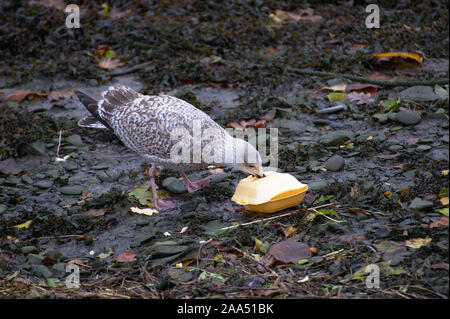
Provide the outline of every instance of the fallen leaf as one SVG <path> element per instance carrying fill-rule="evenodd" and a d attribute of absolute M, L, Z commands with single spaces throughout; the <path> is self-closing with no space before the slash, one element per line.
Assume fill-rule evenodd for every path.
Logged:
<path fill-rule="evenodd" d="M 403 169 L 405 168 L 410 164 L 406 163 L 402 163 L 404 164 L 399 164 L 392 167 L 398 169 Z"/>
<path fill-rule="evenodd" d="M 418 249 L 426 245 L 430 242 L 431 242 L 431 238 L 429 237 L 425 237 L 427 238 L 417 238 L 406 240 L 405 243 L 406 246 L 411 248 Z"/>
<path fill-rule="evenodd" d="M 71 260 L 67 263 L 70 264 L 85 264 L 89 261 L 85 259 L 86 260 L 78 259 L 74 259 L 72 260 Z"/>
<path fill-rule="evenodd" d="M 270 256 L 274 259 L 274 261 L 286 264 L 290 263 L 297 264 L 299 260 L 306 259 L 310 259 L 312 255 L 310 248 L 307 244 L 293 240 L 286 240 L 272 245 L 269 251 Z"/>
<path fill-rule="evenodd" d="M 438 209 L 437 212 L 439 212 L 446 216 L 449 216 L 449 208 L 441 208 L 443 209 Z"/>
<path fill-rule="evenodd" d="M 346 99 L 347 97 L 348 96 L 344 93 L 336 92 L 332 92 L 327 95 L 328 100 L 333 102 L 334 101 L 342 101 Z"/>
<path fill-rule="evenodd" d="M 180 234 L 185 233 L 188 229 L 188 227 L 186 226 L 181 229 Z"/>
<path fill-rule="evenodd" d="M 442 172 L 441 170 L 441 175 L 447 176 L 449 174 L 449 170 L 443 170 Z"/>
<path fill-rule="evenodd" d="M 117 262 L 124 262 L 124 263 L 128 262 L 132 262 L 136 261 L 136 254 L 129 250 L 125 250 L 122 254 L 119 255 L 114 257 L 113 260 Z"/>
<path fill-rule="evenodd" d="M 260 252 L 264 254 L 266 254 L 269 250 L 270 245 L 267 241 L 263 241 L 256 238 L 254 238 L 255 242 L 255 246 L 254 248 L 256 252 Z"/>
<path fill-rule="evenodd" d="M 153 216 L 151 215 L 159 213 L 159 211 L 155 209 L 149 208 L 141 209 L 137 207 L 131 207 L 130 210 L 135 213 L 141 214 L 149 216 Z"/>
<path fill-rule="evenodd" d="M 378 61 L 379 62 L 387 62 L 387 61 L 395 63 L 400 63 L 398 59 L 409 59 L 421 64 L 423 61 L 423 57 L 422 57 L 416 53 L 400 52 L 389 52 L 387 53 L 378 53 L 373 55 Z"/>
<path fill-rule="evenodd" d="M 11 101 L 20 102 L 24 100 L 26 98 L 34 95 L 34 92 L 26 90 L 18 90 L 16 91 L 6 95 L 4 98 L 4 101 Z"/>
<path fill-rule="evenodd" d="M 294 233 L 298 232 L 298 229 L 293 227 L 294 226 L 290 226 L 287 228 L 281 227 L 281 229 L 283 232 L 286 238 L 288 238 L 294 234 Z"/>
<path fill-rule="evenodd" d="M 442 226 L 447 227 L 449 226 L 449 218 L 447 217 L 441 217 L 439 220 L 435 221 L 430 224 L 430 228 L 434 228 Z"/>
<path fill-rule="evenodd" d="M 376 94 L 381 87 L 377 85 L 365 83 L 352 83 L 348 85 L 347 84 L 346 91 L 344 92 L 348 93 L 352 92 L 365 93 Z"/>
<path fill-rule="evenodd" d="M 383 193 L 385 194 L 384 195 L 388 197 L 392 197 L 393 194 L 391 192 L 387 191 Z"/>
<path fill-rule="evenodd" d="M 362 93 L 352 92 L 348 94 L 347 93 L 347 98 L 351 101 L 356 102 L 357 105 L 370 104 L 375 102 L 375 98 L 374 100 L 369 93 Z"/>
<path fill-rule="evenodd" d="M 88 216 L 93 217 L 104 216 L 108 209 L 104 208 L 105 209 L 91 209 L 82 213 Z"/>
<path fill-rule="evenodd" d="M 350 189 L 350 195 L 351 199 L 355 199 L 359 197 L 360 195 L 360 189 L 359 184 L 360 183 L 356 182 L 355 183 Z"/>
<path fill-rule="evenodd" d="M 15 225 L 14 227 L 19 229 L 24 228 L 29 228 L 29 227 L 31 224 L 33 220 L 30 220 L 26 222 L 18 225 Z"/>
<path fill-rule="evenodd" d="M 99 67 L 100 67 L 107 70 L 114 69 L 123 65 L 123 64 L 118 58 L 106 57 L 101 59 L 100 59 L 98 63 Z"/>
<path fill-rule="evenodd" d="M 222 173 L 224 172 L 223 168 L 216 168 L 214 169 L 210 169 L 209 171 L 211 174 Z"/>
<path fill-rule="evenodd" d="M 444 197 L 440 198 L 440 200 L 441 204 L 445 206 L 448 205 L 449 205 L 449 197 Z"/>

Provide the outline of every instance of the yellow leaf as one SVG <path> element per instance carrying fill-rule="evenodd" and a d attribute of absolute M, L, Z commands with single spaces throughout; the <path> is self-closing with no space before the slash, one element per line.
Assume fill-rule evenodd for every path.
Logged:
<path fill-rule="evenodd" d="M 32 221 L 33 220 L 30 220 L 26 222 L 25 223 L 14 226 L 14 227 L 19 229 L 23 228 L 27 228 L 31 225 Z"/>
<path fill-rule="evenodd" d="M 298 229 L 293 227 L 294 226 L 290 226 L 287 228 L 282 227 L 282 230 L 286 238 L 290 237 L 291 236 L 298 231 Z"/>
<path fill-rule="evenodd" d="M 426 245 L 430 242 L 431 242 L 431 238 L 429 237 L 425 237 L 427 238 L 417 238 L 406 240 L 405 243 L 406 246 L 411 248 L 418 249 Z"/>
<path fill-rule="evenodd" d="M 333 92 L 327 95 L 329 101 L 342 101 L 346 99 L 347 97 L 348 96 L 344 93 L 337 92 Z"/>
<path fill-rule="evenodd" d="M 401 52 L 387 52 L 389 53 L 384 53 L 374 54 L 375 57 L 380 58 L 389 58 L 400 57 L 409 58 L 414 60 L 418 62 L 418 63 L 422 63 L 423 59 L 424 58 L 415 53 Z"/>
<path fill-rule="evenodd" d="M 442 173 L 441 174 L 445 176 L 449 174 L 449 170 L 444 170 L 440 172 Z"/>
<path fill-rule="evenodd" d="M 153 216 L 151 215 L 159 213 L 159 211 L 155 209 L 149 208 L 141 209 L 137 207 L 131 207 L 131 211 L 135 213 L 142 214 L 149 216 Z"/>
<path fill-rule="evenodd" d="M 440 199 L 440 200 L 443 206 L 444 205 L 449 205 L 449 197 L 444 197 Z"/>
<path fill-rule="evenodd" d="M 383 194 L 388 197 L 392 197 L 392 193 L 387 191 Z"/>

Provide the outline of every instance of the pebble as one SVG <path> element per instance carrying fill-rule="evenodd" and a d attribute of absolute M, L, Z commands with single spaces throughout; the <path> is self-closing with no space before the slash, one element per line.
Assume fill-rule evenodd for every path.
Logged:
<path fill-rule="evenodd" d="M 320 181 L 315 181 L 308 184 L 309 189 L 312 191 L 318 191 L 324 189 L 328 185 L 326 181 L 318 180 Z"/>
<path fill-rule="evenodd" d="M 173 193 L 183 193 L 187 191 L 187 189 L 183 181 L 178 179 L 174 177 L 169 177 L 164 180 L 162 185 L 168 190 Z"/>
<path fill-rule="evenodd" d="M 21 178 L 24 183 L 25 181 L 25 183 L 30 185 L 33 184 L 34 181 L 33 180 L 27 173 L 25 176 L 24 174 Z"/>
<path fill-rule="evenodd" d="M 332 171 L 337 171 L 341 170 L 344 166 L 345 161 L 343 157 L 339 155 L 335 154 L 327 160 L 324 164 L 324 166 L 327 170 Z"/>
<path fill-rule="evenodd" d="M 52 276 L 52 272 L 44 265 L 34 264 L 30 267 L 35 275 L 39 277 L 49 278 Z"/>
<path fill-rule="evenodd" d="M 32 253 L 34 254 L 38 253 L 38 251 L 37 247 L 33 246 L 25 246 L 21 248 L 21 252 L 24 254 L 28 254 Z"/>
<path fill-rule="evenodd" d="M 66 138 L 66 141 L 71 144 L 75 146 L 80 147 L 84 145 L 84 144 L 81 137 L 80 136 L 75 134 L 76 135 L 72 135 Z"/>
<path fill-rule="evenodd" d="M 46 155 L 46 145 L 44 142 L 40 141 L 36 141 L 36 142 L 26 144 L 20 148 L 20 152 L 23 154 L 34 155 Z"/>
<path fill-rule="evenodd" d="M 421 116 L 416 112 L 408 110 L 403 110 L 399 112 L 398 112 L 396 116 L 396 120 L 401 123 L 407 125 L 415 125 L 421 122 Z"/>
<path fill-rule="evenodd" d="M 433 203 L 429 201 L 423 200 L 421 198 L 417 197 L 412 200 L 409 206 L 410 209 L 425 210 L 433 207 Z"/>
<path fill-rule="evenodd" d="M 431 150 L 432 147 L 429 145 L 420 145 L 415 149 L 420 152 L 425 152 Z"/>
<path fill-rule="evenodd" d="M 75 186 L 64 186 L 59 189 L 60 192 L 65 195 L 80 195 L 82 192 L 82 187 L 77 185 L 73 185 Z"/>
<path fill-rule="evenodd" d="M 37 182 L 33 185 L 41 189 L 47 189 L 51 187 L 52 185 L 53 187 L 53 181 L 49 180 L 42 180 Z"/>
<path fill-rule="evenodd" d="M 335 146 L 339 145 L 347 139 L 351 139 L 353 137 L 353 133 L 344 131 L 337 131 L 335 132 L 329 133 L 320 137 L 319 139 L 319 143 L 329 145 Z"/>
<path fill-rule="evenodd" d="M 0 205 L 0 214 L 4 213 L 7 209 L 7 206 L 5 205 Z"/>
<path fill-rule="evenodd" d="M 20 183 L 20 179 L 17 177 L 13 175 L 9 175 L 4 182 L 4 184 L 11 186 L 15 186 L 19 184 Z"/>

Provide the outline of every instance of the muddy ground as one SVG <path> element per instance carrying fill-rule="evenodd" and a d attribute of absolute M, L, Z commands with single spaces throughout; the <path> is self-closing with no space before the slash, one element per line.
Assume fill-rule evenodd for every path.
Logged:
<path fill-rule="evenodd" d="M 437 1 L 380 1 L 381 19 L 380 29 L 365 28 L 365 1 L 334 2 L 244 1 L 178 1 L 107 1 L 72 1 L 81 6 L 81 29 L 66 29 L 63 1 L 2 1 L 0 5 L 0 90 L 1 94 L 0 185 L 0 297 L 5 298 L 313 298 L 448 298 L 448 142 L 448 85 L 358 86 L 356 91 L 369 94 L 352 101 L 349 91 L 343 101 L 323 88 L 353 82 L 337 75 L 325 77 L 290 73 L 289 67 L 339 73 L 347 73 L 388 80 L 427 80 L 448 77 L 448 3 Z M 157 180 L 162 195 L 177 203 L 178 208 L 149 216 L 132 213 L 130 207 L 148 208 L 152 206 L 146 169 L 151 165 L 129 150 L 109 131 L 77 128 L 77 120 L 87 113 L 72 92 L 77 88 L 97 98 L 110 85 L 124 84 L 149 95 L 163 92 L 183 98 L 206 112 L 221 125 L 276 114 L 269 126 L 279 128 L 279 171 L 289 173 L 310 186 L 303 204 L 277 213 L 263 215 L 250 212 L 230 201 L 238 181 L 247 175 L 227 167 L 215 173 L 212 186 L 188 195 L 174 171 L 161 170 Z M 417 53 L 425 60 L 386 59 L 379 65 L 371 54 L 397 51 Z M 79 268 L 80 288 L 66 288 L 67 264 L 75 264 Z M 379 287 L 371 287 L 366 266 L 376 264 L 379 270 Z M 107 55 L 124 63 L 104 70 L 98 63 Z M 305 251 L 279 249 L 287 243 L 304 243 Z M 191 173 L 193 179 L 211 175 L 210 169 Z M 49 96 L 38 93 L 63 92 Z"/>

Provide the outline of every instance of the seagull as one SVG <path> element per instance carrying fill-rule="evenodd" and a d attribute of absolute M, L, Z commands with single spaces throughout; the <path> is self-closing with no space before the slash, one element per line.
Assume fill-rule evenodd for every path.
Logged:
<path fill-rule="evenodd" d="M 231 166 L 254 176 L 263 177 L 262 162 L 259 152 L 249 143 L 242 139 L 235 138 L 212 119 L 205 113 L 185 101 L 169 95 L 144 95 L 126 86 L 112 87 L 102 93 L 102 99 L 98 101 L 84 93 L 80 91 L 75 91 L 78 98 L 86 108 L 90 114 L 77 122 L 80 127 L 109 129 L 124 143 L 127 148 L 141 155 L 144 159 L 152 164 L 150 169 L 146 172 L 150 178 L 155 208 L 160 211 L 175 208 L 172 202 L 158 198 L 155 177 L 157 175 L 156 166 L 178 171 L 182 178 L 190 194 L 210 184 L 212 178 L 208 177 L 195 182 L 190 181 L 185 172 L 205 168 L 211 165 L 218 166 Z M 193 151 L 183 153 L 186 149 Z M 206 137 L 201 132 L 207 132 Z"/>

